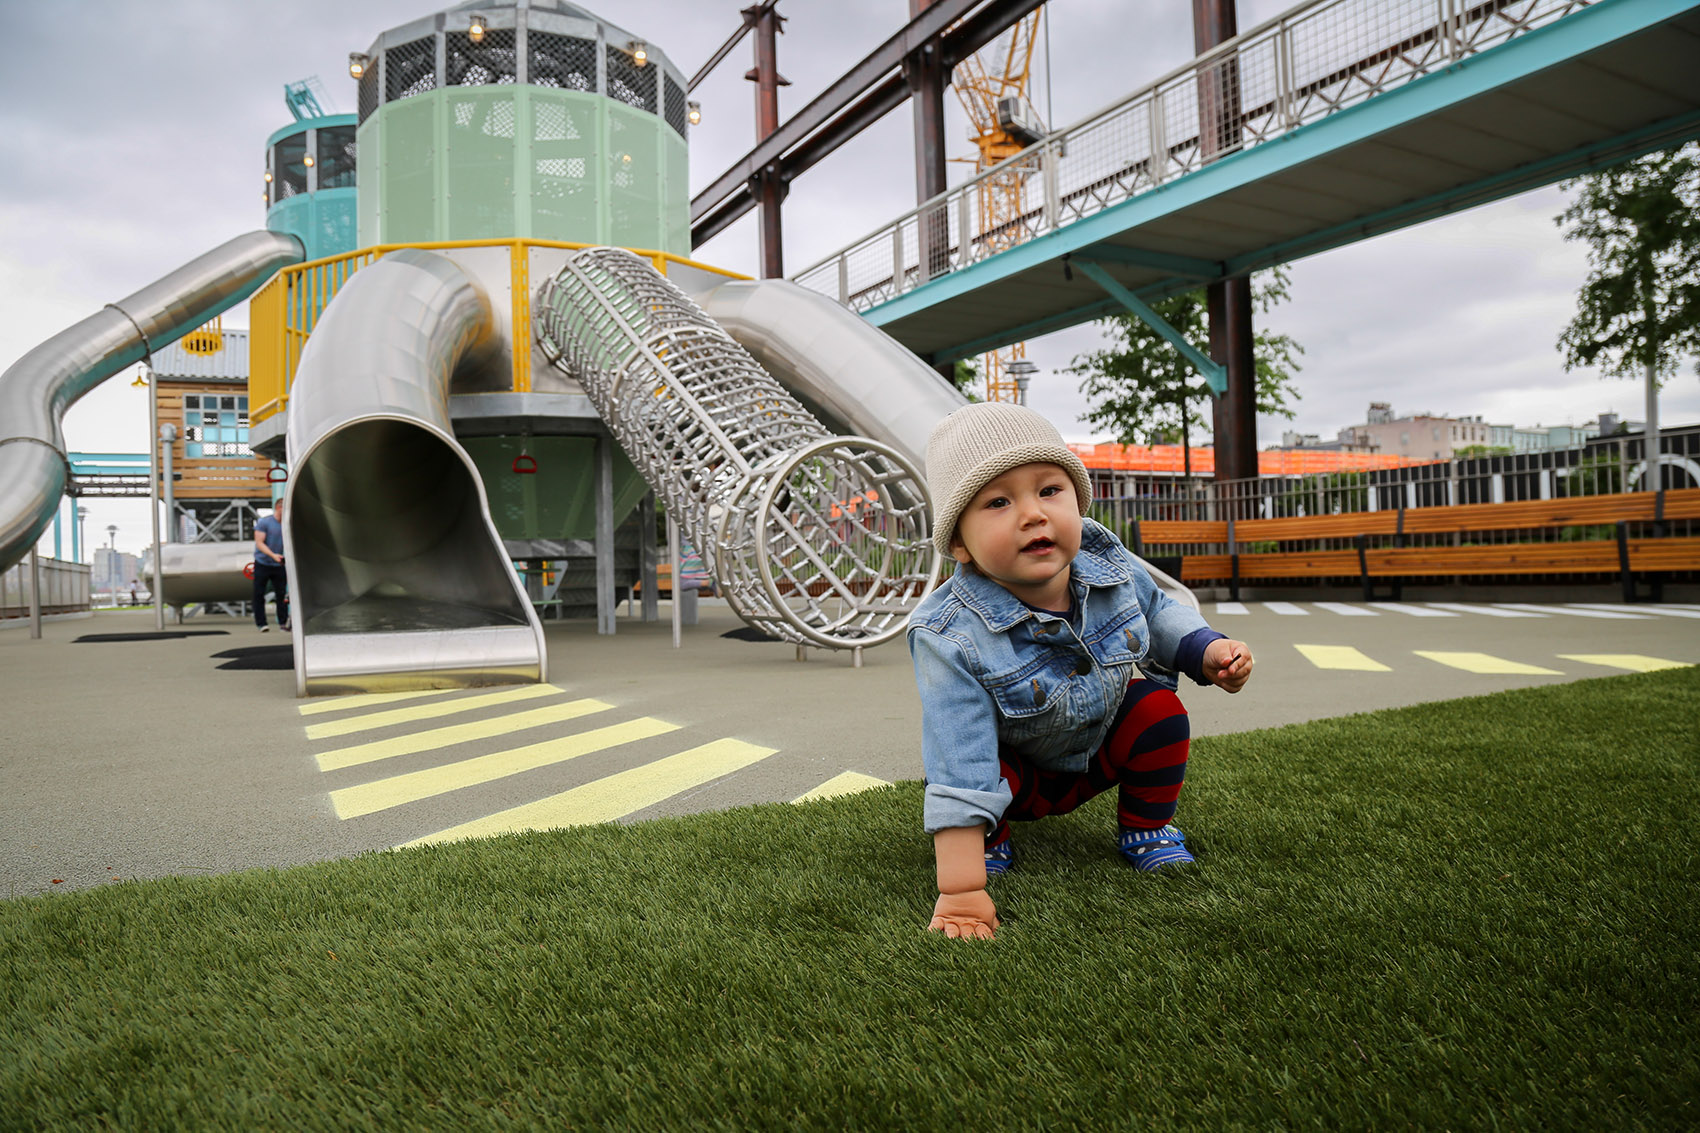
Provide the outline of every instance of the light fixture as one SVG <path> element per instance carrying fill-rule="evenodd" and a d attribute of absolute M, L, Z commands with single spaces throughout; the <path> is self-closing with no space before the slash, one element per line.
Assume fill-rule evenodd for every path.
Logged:
<path fill-rule="evenodd" d="M 273 180 L 273 174 L 268 170 L 264 175 L 264 179 L 269 185 Z"/>
<path fill-rule="evenodd" d="M 475 12 L 470 14 L 470 20 L 467 34 L 472 43 L 477 44 L 482 42 L 488 27 L 486 15 Z"/>
<path fill-rule="evenodd" d="M 629 153 L 623 153 L 621 156 L 621 162 L 623 166 L 629 166 L 632 162 L 632 155 Z"/>
<path fill-rule="evenodd" d="M 688 121 L 693 125 L 699 125 L 702 117 L 700 103 L 696 101 L 687 101 L 687 113 Z"/>
<path fill-rule="evenodd" d="M 635 65 L 640 68 L 646 65 L 647 59 L 647 45 L 642 41 L 634 40 L 628 45 Z"/>
<path fill-rule="evenodd" d="M 303 155 L 303 165 L 310 168 L 314 165 L 315 160 L 312 154 L 308 153 Z"/>
<path fill-rule="evenodd" d="M 370 56 L 364 53 L 352 52 L 348 54 L 348 72 L 351 78 L 358 80 L 364 75 L 371 62 Z"/>

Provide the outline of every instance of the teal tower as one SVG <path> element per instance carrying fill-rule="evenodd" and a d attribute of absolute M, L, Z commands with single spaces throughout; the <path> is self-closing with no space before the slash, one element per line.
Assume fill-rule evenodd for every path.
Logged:
<path fill-rule="evenodd" d="M 688 255 L 690 251 L 686 79 L 656 46 L 565 0 L 475 1 L 390 29 L 351 61 L 358 70 L 358 245 L 517 238 L 605 244 Z"/>
<path fill-rule="evenodd" d="M 356 248 L 356 115 L 327 115 L 314 113 L 273 133 L 266 143 L 266 177 L 267 229 L 292 234 L 302 240 L 308 260 L 342 254 Z"/>

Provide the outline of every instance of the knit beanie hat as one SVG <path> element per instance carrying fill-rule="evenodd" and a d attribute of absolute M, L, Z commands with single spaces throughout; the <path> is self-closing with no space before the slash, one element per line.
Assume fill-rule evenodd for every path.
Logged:
<path fill-rule="evenodd" d="M 974 403 L 950 413 L 932 430 L 926 455 L 928 485 L 934 508 L 933 543 L 948 558 L 960 515 L 984 485 L 1009 470 L 1029 463 L 1046 462 L 1062 466 L 1073 479 L 1081 516 L 1087 515 L 1092 496 L 1091 481 L 1082 460 L 1067 447 L 1055 426 L 1026 406 L 1008 403 Z"/>

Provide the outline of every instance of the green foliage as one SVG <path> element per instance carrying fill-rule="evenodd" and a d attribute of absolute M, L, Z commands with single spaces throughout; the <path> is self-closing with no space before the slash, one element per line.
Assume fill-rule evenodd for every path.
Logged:
<path fill-rule="evenodd" d="M 1558 339 L 1567 369 L 1588 365 L 1616 377 L 1642 377 L 1650 367 L 1659 383 L 1675 375 L 1682 358 L 1700 358 L 1700 143 L 1691 143 L 1564 183 L 1563 188 L 1579 188 L 1579 195 L 1555 222 L 1566 227 L 1565 238 L 1587 243 L 1591 270 L 1578 298 L 1578 312 Z"/>
<path fill-rule="evenodd" d="M 1124 444 L 1176 443 L 1198 423 L 1211 427 L 1201 407 L 1208 405 L 1212 396 L 1201 374 L 1168 342 L 1130 312 L 1099 320 L 1111 344 L 1108 348 L 1075 357 L 1066 372 L 1082 377 L 1079 388 L 1092 406 L 1082 420 Z M 1303 347 L 1289 336 L 1260 328 L 1254 338 L 1258 413 L 1294 417 L 1288 401 L 1300 398 L 1293 385 Z M 1152 309 L 1195 346 L 1208 341 L 1206 290 L 1198 289 L 1153 302 Z M 1277 268 L 1253 278 L 1253 298 L 1257 312 L 1265 313 L 1290 297 L 1285 269 Z"/>
<path fill-rule="evenodd" d="M 1304 475 L 1276 497 L 1271 506 L 1276 517 L 1324 515 L 1367 510 L 1372 477 L 1364 471 Z"/>
<path fill-rule="evenodd" d="M 1501 446 L 1476 444 L 1459 447 L 1453 450 L 1453 456 L 1457 459 L 1464 459 L 1479 458 L 1503 455 L 1511 455 L 1515 450 L 1510 446 Z"/>
<path fill-rule="evenodd" d="M 611 824 L 377 854 L 286 870 L 164 879 L 0 903 L 0 1129 L 667 1129 L 1672 1129 L 1692 1127 L 1700 1070 L 1693 1053 L 1700 915 L 1692 881 L 1700 840 L 1693 720 L 1700 670 L 1691 666 L 1195 740 L 1181 820 L 1203 858 L 1190 876 L 1136 876 L 1112 848 L 1113 789 L 1071 816 L 1020 826 L 1018 869 L 992 885 L 1005 924 L 996 942 L 955 942 L 923 932 L 935 881 L 919 782 L 804 806 L 778 804 L 628 826 Z M 1007 1032 L 1007 1042 L 976 1039 L 982 1019 Z"/>
<path fill-rule="evenodd" d="M 981 401 L 982 377 L 980 369 L 972 359 L 963 359 L 955 362 L 953 367 L 952 384 L 971 401 Z"/>
<path fill-rule="evenodd" d="M 1619 453 L 1616 449 L 1603 449 L 1588 455 L 1565 474 L 1566 486 L 1565 495 L 1570 497 L 1620 493 L 1624 491 L 1624 474 Z"/>

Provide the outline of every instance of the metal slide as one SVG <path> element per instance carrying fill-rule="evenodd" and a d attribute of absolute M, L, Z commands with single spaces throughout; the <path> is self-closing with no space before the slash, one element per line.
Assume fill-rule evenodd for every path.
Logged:
<path fill-rule="evenodd" d="M 555 365 L 580 383 L 614 435 L 706 559 L 720 592 L 745 622 L 770 636 L 805 645 L 859 651 L 902 634 L 909 613 L 931 589 L 941 563 L 927 536 L 927 500 L 917 465 L 892 447 L 861 436 L 836 436 L 768 374 L 718 325 L 648 262 L 621 248 L 592 248 L 574 253 L 536 295 L 537 340 Z"/>
<path fill-rule="evenodd" d="M 354 274 L 325 309 L 305 347 L 290 393 L 286 441 L 290 479 L 286 497 L 285 552 L 290 568 L 297 694 L 468 686 L 547 679 L 543 630 L 502 545 L 475 464 L 454 437 L 447 403 L 457 369 L 474 370 L 499 346 L 488 296 L 454 261 L 432 252 L 402 248 Z"/>
<path fill-rule="evenodd" d="M 927 436 L 940 419 L 969 402 L 959 392 L 909 350 L 874 325 L 825 296 L 785 279 L 727 282 L 695 298 L 702 309 L 815 414 L 840 431 L 863 435 L 892 447 L 924 470 Z M 1178 580 L 1144 562 L 1157 585 L 1174 598 L 1198 610 L 1198 598 Z"/>
<path fill-rule="evenodd" d="M 70 480 L 61 425 L 65 412 L 79 399 L 112 376 L 248 297 L 280 268 L 302 261 L 305 250 L 293 235 L 258 230 L 230 240 L 144 288 L 65 329 L 28 353 L 0 375 L 0 572 L 26 557 L 50 521 Z"/>

